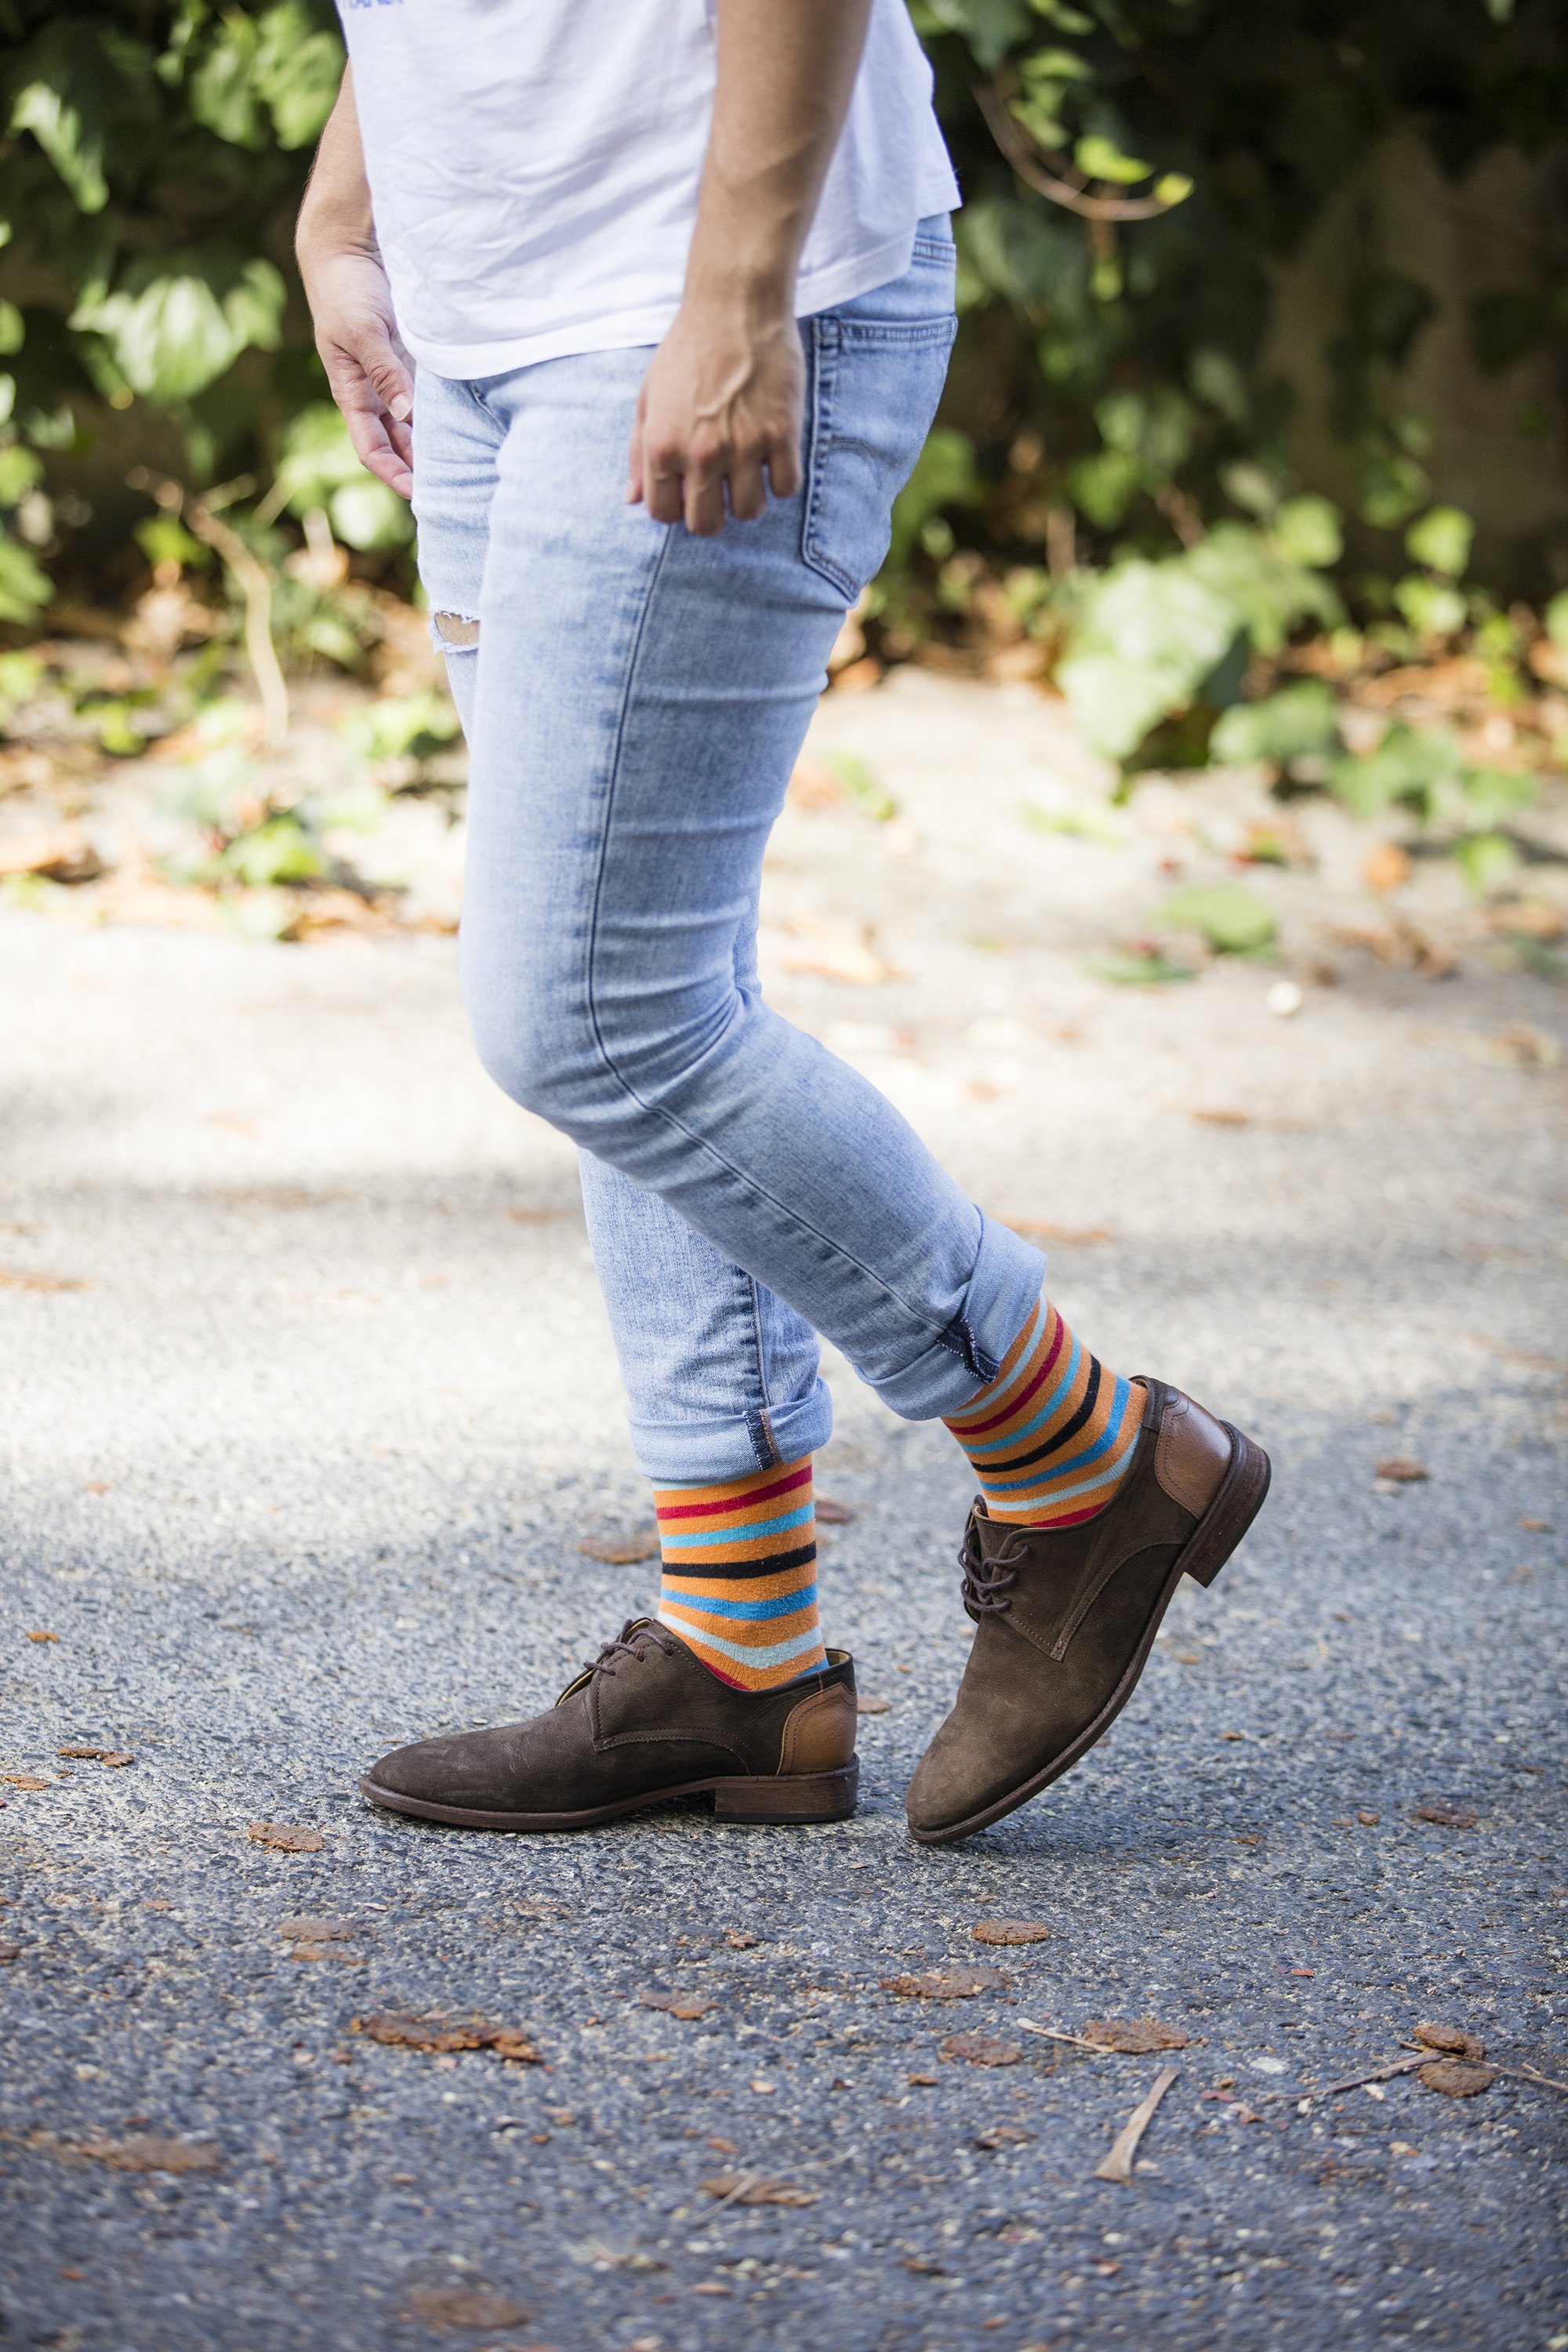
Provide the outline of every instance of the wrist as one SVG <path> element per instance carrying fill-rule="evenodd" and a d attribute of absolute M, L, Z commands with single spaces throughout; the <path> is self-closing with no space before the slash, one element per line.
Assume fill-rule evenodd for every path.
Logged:
<path fill-rule="evenodd" d="M 694 259 L 687 273 L 681 307 L 689 313 L 737 328 L 750 336 L 764 335 L 794 323 L 795 270 L 773 262 L 751 268 L 731 259 L 720 264 L 705 264 Z"/>

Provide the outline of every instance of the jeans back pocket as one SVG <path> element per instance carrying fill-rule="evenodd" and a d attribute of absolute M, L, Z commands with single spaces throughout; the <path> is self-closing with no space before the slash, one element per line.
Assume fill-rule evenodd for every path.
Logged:
<path fill-rule="evenodd" d="M 931 425 L 943 385 L 957 322 L 951 310 L 925 319 L 876 319 L 856 314 L 871 306 L 865 297 L 857 305 L 810 319 L 811 421 L 801 550 L 804 560 L 852 604 L 879 568 L 889 550 L 892 502 L 910 473 Z"/>

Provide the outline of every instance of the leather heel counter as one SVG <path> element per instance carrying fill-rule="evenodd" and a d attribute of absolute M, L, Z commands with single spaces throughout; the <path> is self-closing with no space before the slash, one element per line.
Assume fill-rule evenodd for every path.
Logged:
<path fill-rule="evenodd" d="M 778 1770 L 783 1775 L 820 1773 L 840 1769 L 852 1760 L 855 1746 L 857 1717 L 853 1697 L 842 1685 L 833 1685 L 801 1700 L 789 1713 L 784 1726 Z"/>
<path fill-rule="evenodd" d="M 1191 1398 L 1173 1389 L 1165 1404 L 1155 1448 L 1154 1475 L 1162 1489 L 1184 1510 L 1201 1518 L 1218 1491 L 1231 1461 L 1231 1439 L 1226 1428 Z"/>

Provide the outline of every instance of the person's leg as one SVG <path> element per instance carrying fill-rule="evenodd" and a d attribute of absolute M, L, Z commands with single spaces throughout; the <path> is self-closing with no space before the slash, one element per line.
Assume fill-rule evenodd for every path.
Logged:
<path fill-rule="evenodd" d="M 932 247 L 905 281 L 808 324 L 814 400 L 805 492 L 710 541 L 658 525 L 622 499 L 626 445 L 646 353 L 601 353 L 547 363 L 483 385 L 484 401 L 506 427 L 481 604 L 464 951 L 469 1015 L 483 1060 L 505 1089 L 675 1210 L 719 1251 L 837 1344 L 895 1411 L 912 1418 L 961 1412 L 993 1378 L 1038 1300 L 1044 1260 L 1016 1234 L 982 1216 L 885 1097 L 736 982 L 736 940 L 750 920 L 762 859 L 845 607 L 885 549 L 890 499 L 920 448 L 942 378 L 950 332 L 951 267 Z"/>
<path fill-rule="evenodd" d="M 771 1688 L 821 1665 L 825 1654 L 817 1623 L 810 1458 L 831 1433 L 831 1399 L 819 1373 L 819 1341 L 808 1325 L 654 1194 L 585 1151 L 578 1155 L 587 1226 L 630 1405 L 631 1435 L 641 1468 L 653 1483 L 668 1539 L 661 1617 L 723 1679 L 742 1688 Z M 460 718 L 471 729 L 481 652 L 479 616 L 502 425 L 468 386 L 422 376 L 416 425 L 420 572 Z M 735 939 L 735 983 L 742 994 L 757 992 L 754 910 Z M 780 1515 L 771 1492 L 786 1471 L 792 1479 L 787 1529 L 772 1528 Z"/>

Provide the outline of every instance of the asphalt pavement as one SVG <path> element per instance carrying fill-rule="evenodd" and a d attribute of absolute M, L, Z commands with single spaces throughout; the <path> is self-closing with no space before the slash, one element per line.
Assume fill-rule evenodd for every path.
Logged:
<path fill-rule="evenodd" d="M 785 817 L 770 869 L 765 969 L 775 999 L 885 1084 L 985 1205 L 1041 1234 L 1063 1311 L 1111 1365 L 1173 1380 L 1258 1435 L 1276 1461 L 1271 1505 L 1211 1593 L 1184 1586 L 1132 1705 L 1079 1769 L 994 1830 L 951 1850 L 909 1841 L 901 1792 L 962 1669 L 963 1463 L 939 1428 L 900 1426 L 832 1362 L 840 1422 L 818 1487 L 852 1514 L 828 1528 L 822 1579 L 829 1639 L 853 1648 L 864 1697 L 858 1817 L 811 1831 L 721 1827 L 696 1802 L 559 1840 L 443 1831 L 366 1807 L 357 1776 L 394 1741 L 536 1711 L 657 1588 L 653 1566 L 586 1556 L 646 1527 L 567 1149 L 495 1094 L 471 1060 L 447 936 L 289 947 L 20 913 L 0 921 L 0 2343 L 72 2352 L 971 2352 L 971 2347 L 1568 2347 L 1565 1618 L 1563 997 L 1474 951 L 1445 980 L 1320 939 L 1328 916 L 1288 877 L 1285 965 L 1224 961 L 1184 987 L 1120 991 L 1085 969 L 1097 908 L 1147 903 L 1172 853 L 1167 795 L 1118 846 L 1017 824 L 1031 759 L 1047 784 L 1071 767 L 1028 701 L 917 679 L 822 717 L 819 740 L 878 760 L 900 814 L 882 826 L 823 797 Z M 1396 2072 L 1421 2024 L 1472 2036 L 1501 2072 L 1463 2097 Z M 1164 2068 L 1176 2070 L 1120 2184 L 1096 2170 Z M 1152 2020 L 1169 2046 L 1137 2055 L 1083 2047 L 1094 2021 Z M 1049 1929 L 1029 1943 L 977 1940 L 998 1919 Z M 1300 975 L 1300 1012 L 1268 1011 L 1280 970 Z"/>

